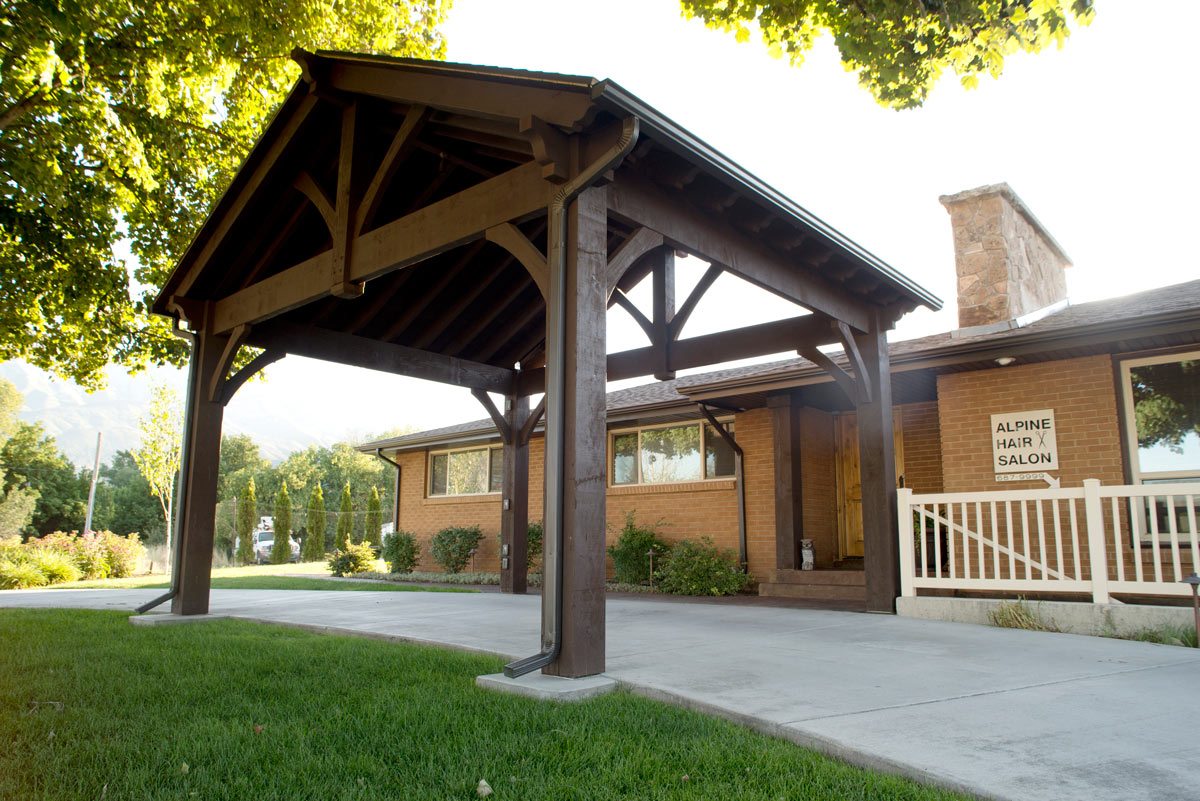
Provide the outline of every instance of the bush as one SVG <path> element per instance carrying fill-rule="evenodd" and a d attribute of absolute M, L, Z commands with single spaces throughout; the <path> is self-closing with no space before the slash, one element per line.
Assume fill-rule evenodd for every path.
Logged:
<path fill-rule="evenodd" d="M 55 584 L 80 580 L 82 573 L 70 556 L 56 551 L 41 549 L 34 549 L 29 552 L 28 563 L 37 569 L 45 578 L 45 584 Z"/>
<path fill-rule="evenodd" d="M 465 568 L 483 536 L 479 526 L 448 527 L 435 534 L 431 542 L 431 553 L 435 561 L 444 568 L 447 573 L 460 573 Z"/>
<path fill-rule="evenodd" d="M 737 568 L 737 555 L 730 548 L 723 551 L 717 548 L 709 538 L 705 537 L 698 542 L 685 540 L 675 544 L 658 574 L 660 588 L 665 592 L 682 595 L 709 595 L 718 596 L 735 594 L 744 588 L 748 581 L 748 576 Z"/>
<path fill-rule="evenodd" d="M 108 531 L 96 533 L 95 537 L 99 542 L 108 569 L 107 576 L 114 578 L 120 578 L 132 576 L 136 571 L 138 562 L 145 554 L 145 548 L 140 542 L 138 533 L 132 533 L 125 537 L 120 536 Z"/>
<path fill-rule="evenodd" d="M 39 569 L 37 565 L 27 559 L 19 557 L 16 561 L 8 558 L 0 559 L 0 589 L 21 589 L 44 586 L 49 583 L 45 574 Z"/>
<path fill-rule="evenodd" d="M 384 538 L 381 554 L 382 558 L 387 562 L 389 571 L 393 573 L 411 573 L 417 564 L 419 556 L 419 549 L 414 535 L 406 530 L 387 534 Z"/>
<path fill-rule="evenodd" d="M 359 544 L 349 543 L 344 550 L 335 551 L 328 561 L 328 565 L 333 575 L 338 577 L 373 571 L 375 566 L 375 560 L 374 551 L 368 542 Z"/>
<path fill-rule="evenodd" d="M 626 521 L 616 544 L 606 549 L 614 564 L 615 581 L 624 584 L 640 584 L 650 582 L 650 562 L 648 554 L 653 549 L 656 563 L 670 553 L 671 546 L 659 538 L 656 527 L 636 525 L 634 515 L 632 511 L 626 515 Z"/>

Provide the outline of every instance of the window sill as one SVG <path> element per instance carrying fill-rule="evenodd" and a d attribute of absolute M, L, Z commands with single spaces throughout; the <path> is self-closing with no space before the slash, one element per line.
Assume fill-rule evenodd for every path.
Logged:
<path fill-rule="evenodd" d="M 736 489 L 736 480 L 732 478 L 717 479 L 686 482 L 614 486 L 609 486 L 606 493 L 611 496 L 636 495 L 669 493 L 719 491 Z"/>
<path fill-rule="evenodd" d="M 502 497 L 502 493 L 487 493 L 485 494 L 461 495 L 435 496 L 428 496 L 424 499 L 426 503 L 433 505 L 446 505 L 461 504 L 484 503 L 499 503 Z"/>

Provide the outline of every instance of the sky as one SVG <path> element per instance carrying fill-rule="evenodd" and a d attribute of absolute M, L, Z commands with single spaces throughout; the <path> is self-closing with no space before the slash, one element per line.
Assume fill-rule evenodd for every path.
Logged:
<path fill-rule="evenodd" d="M 1200 278 L 1200 259 L 1194 246 L 1200 178 L 1192 35 L 1200 28 L 1200 4 L 1189 0 L 1099 0 L 1095 22 L 1075 32 L 1063 49 L 1011 57 L 1000 80 L 982 79 L 976 90 L 961 89 L 953 75 L 944 76 L 923 108 L 901 112 L 884 109 L 841 66 L 831 42 L 822 39 L 800 69 L 771 58 L 759 43 L 739 44 L 731 36 L 683 19 L 676 0 L 456 0 L 445 29 L 451 61 L 581 74 L 614 80 L 946 301 L 944 312 L 917 311 L 899 323 L 895 339 L 922 335 L 955 327 L 954 269 L 949 217 L 937 197 L 986 184 L 1007 182 L 1072 257 L 1067 284 L 1074 303 Z M 403 427 L 424 429 L 485 416 L 465 390 L 291 357 L 269 368 L 268 381 L 245 385 L 226 410 L 226 431 L 279 439 L 276 446 L 307 437 L 325 443 Z M 688 335 L 795 314 L 795 308 L 728 281 L 718 284 L 695 313 Z M 619 308 L 609 314 L 609 352 L 645 344 Z M 51 418 L 73 404 L 104 404 L 105 395 L 76 392 L 34 413 Z M 678 267 L 684 283 L 699 276 L 704 263 L 686 258 Z M 150 382 L 111 371 L 113 391 Z M 157 369 L 149 380 L 184 385 L 181 373 Z"/>

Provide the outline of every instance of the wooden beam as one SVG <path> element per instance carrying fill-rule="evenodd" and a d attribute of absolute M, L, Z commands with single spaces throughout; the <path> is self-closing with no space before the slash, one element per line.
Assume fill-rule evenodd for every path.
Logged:
<path fill-rule="evenodd" d="M 502 247 L 518 260 L 531 276 L 545 300 L 548 291 L 549 273 L 546 257 L 515 225 L 507 222 L 487 229 L 486 240 Z"/>
<path fill-rule="evenodd" d="M 711 286 L 724 271 L 720 265 L 712 264 L 705 272 L 683 304 L 671 319 L 670 326 L 670 341 L 678 340 L 683 328 L 698 304 Z"/>
<path fill-rule="evenodd" d="M 656 347 L 658 364 L 653 374 L 656 379 L 662 381 L 673 380 L 676 374 L 670 367 L 670 351 L 672 346 L 669 325 L 675 313 L 675 250 L 669 246 L 657 248 L 650 256 L 653 263 L 652 272 L 652 283 L 653 331 L 651 335 L 651 343 Z"/>
<path fill-rule="evenodd" d="M 476 258 L 484 246 L 481 239 L 467 247 L 457 260 L 439 276 L 432 286 L 423 291 L 424 298 L 434 298 L 455 281 L 468 264 Z M 410 302 L 401 314 L 397 316 L 379 338 L 385 341 L 390 341 L 405 331 L 428 306 L 425 302 Z"/>
<path fill-rule="evenodd" d="M 301 99 L 273 138 L 247 179 L 240 187 L 228 208 L 224 210 L 216 227 L 192 262 L 186 273 L 174 289 L 174 294 L 185 296 L 228 234 L 230 229 L 262 186 L 280 158 L 317 105 L 318 99 L 310 94 Z"/>
<path fill-rule="evenodd" d="M 768 397 L 767 404 L 771 411 L 772 427 L 772 450 L 774 454 L 774 485 L 776 552 L 776 570 L 791 570 L 800 568 L 800 552 L 799 541 L 803 535 L 803 517 L 801 501 L 801 468 L 798 417 L 797 410 L 793 408 L 791 394 Z"/>
<path fill-rule="evenodd" d="M 529 453 L 528 440 L 510 436 L 506 438 L 503 451 L 502 501 L 501 508 L 501 592 L 525 594 L 527 590 L 528 561 Z M 521 432 L 529 419 L 529 398 L 510 396 L 506 400 L 506 414 L 500 418 L 509 432 Z"/>
<path fill-rule="evenodd" d="M 269 365 L 285 357 L 286 353 L 279 351 L 263 351 L 255 356 L 252 360 L 223 382 L 218 400 L 223 405 L 227 405 L 232 398 L 245 382 Z"/>
<path fill-rule="evenodd" d="M 835 325 L 842 342 L 844 351 L 853 370 L 862 402 L 870 402 L 872 398 L 872 389 L 870 373 L 861 354 L 856 340 L 849 326 L 838 320 Z"/>
<path fill-rule="evenodd" d="M 331 228 L 333 242 L 330 270 L 331 294 L 340 298 L 352 298 L 361 296 L 364 282 L 352 280 L 351 256 L 355 238 L 352 227 L 355 216 L 354 169 L 357 117 L 357 103 L 350 103 L 342 111 L 337 186 L 334 205 L 335 221 Z"/>
<path fill-rule="evenodd" d="M 637 261 L 648 252 L 663 244 L 663 236 L 655 231 L 643 227 L 635 230 L 631 236 L 609 257 L 606 272 L 606 284 L 609 295 L 616 289 L 621 278 L 633 265 Z"/>
<path fill-rule="evenodd" d="M 661 233 L 666 242 L 712 263 L 724 265 L 726 269 L 752 283 L 809 309 L 846 322 L 859 332 L 868 329 L 871 304 L 769 249 L 754 239 L 738 231 L 716 216 L 703 213 L 688 205 L 682 196 L 672 196 L 637 175 L 622 172 L 608 188 L 608 202 L 611 213 L 630 224 L 641 225 Z"/>
<path fill-rule="evenodd" d="M 349 93 L 361 93 L 395 102 L 417 103 L 448 111 L 518 120 L 529 114 L 568 130 L 577 128 L 591 115 L 593 102 L 590 88 L 582 87 L 576 90 L 557 84 L 536 85 L 534 81 L 516 83 L 481 80 L 457 74 L 452 65 L 401 65 L 339 60 L 331 63 L 317 81 L 333 89 Z"/>
<path fill-rule="evenodd" d="M 471 393 L 478 400 L 488 413 L 495 424 L 501 436 L 502 441 L 507 444 L 513 441 L 512 436 L 512 429 L 505 417 L 498 409 L 486 391 L 479 389 L 472 389 Z"/>
<path fill-rule="evenodd" d="M 541 179 L 539 165 L 530 162 L 356 237 L 351 250 L 350 282 L 361 283 L 396 269 L 409 267 L 433 256 L 483 236 L 487 229 L 505 222 L 519 221 L 544 210 L 555 187 Z M 240 324 L 260 322 L 330 293 L 328 277 L 332 268 L 332 252 L 327 251 L 218 301 L 215 316 L 217 333 L 226 332 Z"/>
<path fill-rule="evenodd" d="M 814 346 L 805 346 L 798 349 L 798 353 L 822 369 L 831 376 L 852 403 L 858 403 L 863 397 L 862 388 L 859 382 L 845 371 L 825 354 Z"/>
<path fill-rule="evenodd" d="M 634 321 L 643 331 L 652 344 L 655 340 L 655 331 L 654 324 L 641 311 L 623 291 L 619 289 L 613 291 L 612 297 L 612 301 L 626 311 Z"/>
<path fill-rule="evenodd" d="M 356 213 L 354 229 L 355 235 L 359 234 L 372 223 L 381 203 L 386 190 L 390 185 L 400 165 L 411 151 L 421 131 L 431 114 L 429 107 L 417 104 L 410 107 L 403 121 L 376 170 L 372 179 L 364 193 Z"/>
<path fill-rule="evenodd" d="M 293 183 L 294 188 L 301 192 L 319 212 L 331 234 L 336 224 L 336 214 L 333 204 L 308 171 L 302 171 Z"/>
<path fill-rule="evenodd" d="M 207 399 L 211 402 L 216 402 L 220 397 L 222 387 L 239 350 L 249 332 L 249 326 L 241 325 L 234 329 L 230 336 L 225 340 L 222 350 L 212 374 L 209 378 L 207 386 Z"/>
<path fill-rule="evenodd" d="M 836 340 L 829 328 L 828 320 L 821 315 L 808 315 L 680 340 L 672 344 L 669 368 L 675 371 L 768 354 L 794 350 L 805 342 L 825 344 Z M 613 381 L 651 374 L 656 366 L 654 346 L 649 346 L 608 355 L 608 380 Z"/>
<path fill-rule="evenodd" d="M 522 426 L 519 435 L 519 441 L 526 444 L 530 441 L 536 426 L 545 413 L 546 407 L 545 395 L 543 395 L 538 404 Z"/>
<path fill-rule="evenodd" d="M 564 183 L 570 176 L 570 139 L 559 130 L 536 116 L 524 115 L 519 126 L 520 131 L 528 137 L 535 161 L 543 167 L 542 174 L 544 178 L 557 184 Z"/>
<path fill-rule="evenodd" d="M 514 371 L 356 336 L 286 323 L 276 323 L 256 328 L 250 333 L 249 344 L 269 350 L 281 351 L 300 356 L 351 365 L 385 372 L 503 394 L 510 392 L 514 383 Z"/>

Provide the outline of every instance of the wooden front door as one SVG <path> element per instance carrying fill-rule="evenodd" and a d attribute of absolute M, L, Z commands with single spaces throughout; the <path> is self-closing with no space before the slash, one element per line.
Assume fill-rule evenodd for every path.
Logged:
<path fill-rule="evenodd" d="M 842 413 L 836 417 L 837 449 L 836 469 L 839 540 L 840 555 L 842 557 L 863 557 L 862 492 L 857 422 L 856 413 Z M 903 450 L 902 419 L 899 409 L 893 409 L 895 472 L 899 486 L 903 481 Z"/>

